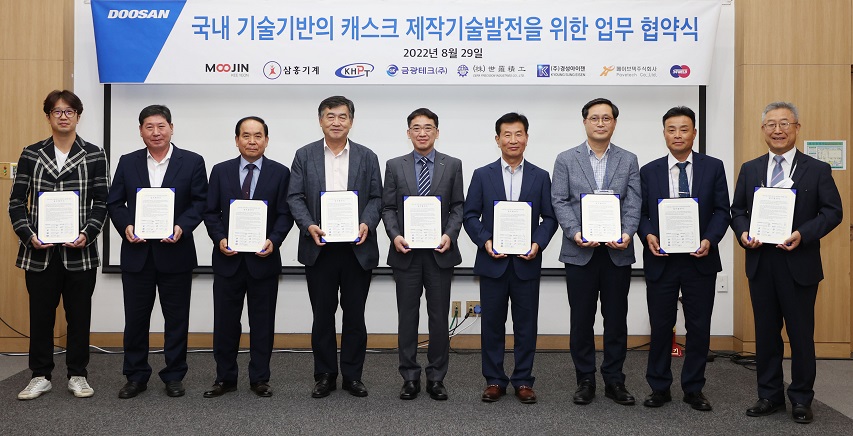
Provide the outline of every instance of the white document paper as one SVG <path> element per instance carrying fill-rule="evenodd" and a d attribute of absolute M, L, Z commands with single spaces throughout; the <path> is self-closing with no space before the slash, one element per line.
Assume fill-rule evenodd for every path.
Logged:
<path fill-rule="evenodd" d="M 358 195 L 357 191 L 326 191 L 320 193 L 320 207 L 321 211 L 320 224 L 321 229 L 326 233 L 321 239 L 322 242 L 358 242 L 359 227 L 358 210 Z"/>
<path fill-rule="evenodd" d="M 174 232 L 174 213 L 175 195 L 174 188 L 138 188 L 137 193 L 134 226 L 134 233 L 138 238 L 157 240 L 171 237 Z"/>
<path fill-rule="evenodd" d="M 696 252 L 700 247 L 700 238 L 698 204 L 698 198 L 668 198 L 658 200 L 659 232 L 660 253 L 689 253 Z"/>
<path fill-rule="evenodd" d="M 257 253 L 262 250 L 267 238 L 266 232 L 267 224 L 267 202 L 262 200 L 248 200 L 236 199 L 231 201 L 229 212 L 228 246 L 232 251 Z"/>
<path fill-rule="evenodd" d="M 781 244 L 791 236 L 792 230 L 794 209 L 796 197 L 796 190 L 775 188 L 757 187 L 754 194 L 749 233 L 749 237 L 756 239 L 765 244 Z"/>
<path fill-rule="evenodd" d="M 581 194 L 581 233 L 582 239 L 586 242 L 603 242 L 616 241 L 620 240 L 622 236 L 621 223 L 621 209 L 620 200 L 618 194 Z"/>
<path fill-rule="evenodd" d="M 494 201 L 494 223 L 492 239 L 492 249 L 499 254 L 518 254 L 525 255 L 529 253 L 531 248 L 532 207 L 529 202 L 517 201 Z"/>
<path fill-rule="evenodd" d="M 58 244 L 72 242 L 78 238 L 80 233 L 79 220 L 79 193 L 75 191 L 58 191 L 56 192 L 39 192 L 38 197 L 38 221 L 37 238 L 44 244 Z"/>
<path fill-rule="evenodd" d="M 423 248 L 434 249 L 440 247 L 442 234 L 441 223 L 441 198 L 438 196 L 406 196 L 403 201 L 404 213 L 404 237 L 410 249 Z"/>

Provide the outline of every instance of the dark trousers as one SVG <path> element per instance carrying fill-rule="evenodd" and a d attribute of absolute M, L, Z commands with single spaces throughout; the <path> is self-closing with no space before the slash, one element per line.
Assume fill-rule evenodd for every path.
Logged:
<path fill-rule="evenodd" d="M 647 367 L 646 379 L 653 391 L 664 391 L 670 388 L 673 378 L 670 366 L 673 328 L 676 322 L 679 290 L 682 296 L 682 304 L 687 335 L 686 342 L 686 353 L 681 374 L 681 386 L 684 393 L 693 393 L 702 391 L 706 380 L 704 375 L 709 347 L 711 318 L 714 303 L 716 274 L 702 274 L 695 268 L 694 261 L 688 254 L 673 254 L 666 260 L 667 264 L 661 277 L 657 281 L 646 280 L 647 288 L 647 299 L 651 330 L 651 341 Z"/>
<path fill-rule="evenodd" d="M 122 277 L 125 317 L 123 373 L 129 381 L 147 383 L 153 370 L 148 362 L 150 318 L 158 292 L 164 320 L 164 352 L 166 367 L 158 373 L 163 382 L 183 380 L 188 368 L 186 360 L 192 273 L 165 273 L 157 271 L 150 251 L 143 269 L 139 272 L 122 272 Z"/>
<path fill-rule="evenodd" d="M 533 386 L 535 378 L 532 374 L 538 330 L 539 278 L 531 280 L 518 279 L 511 260 L 504 274 L 500 278 L 480 277 L 480 298 L 483 311 L 481 317 L 482 372 L 488 384 L 495 384 L 504 388 L 511 382 L 514 387 Z M 504 368 L 506 321 L 510 299 L 511 301 L 514 342 L 514 369 L 511 378 L 506 375 Z"/>
<path fill-rule="evenodd" d="M 791 349 L 791 383 L 786 394 L 792 403 L 810 405 L 814 396 L 813 388 L 816 375 L 816 363 L 814 339 L 814 308 L 818 285 L 801 286 L 796 283 L 787 267 L 784 251 L 771 246 L 763 246 L 756 274 L 749 282 L 755 324 L 758 396 L 778 404 L 785 402 L 782 365 L 784 346 L 781 331 L 784 321 Z"/>
<path fill-rule="evenodd" d="M 217 367 L 216 383 L 236 384 L 238 377 L 237 357 L 242 329 L 241 321 L 244 298 L 247 302 L 250 331 L 250 350 L 249 379 L 250 383 L 268 382 L 270 378 L 270 361 L 273 347 L 276 305 L 278 288 L 278 275 L 260 279 L 251 276 L 244 261 L 235 274 L 230 277 L 214 274 L 213 292 L 214 310 L 213 352 Z"/>
<path fill-rule="evenodd" d="M 323 247 L 314 265 L 306 267 L 306 280 L 314 318 L 312 328 L 312 348 L 314 356 L 314 368 L 315 380 L 321 374 L 330 374 L 336 377 L 338 373 L 335 316 L 339 302 L 338 293 L 340 289 L 340 303 L 343 313 L 340 356 L 340 370 L 345 381 L 361 380 L 366 351 L 367 335 L 364 312 L 373 270 L 363 270 L 350 245 L 345 243 L 330 243 Z"/>
<path fill-rule="evenodd" d="M 54 327 L 57 308 L 61 297 L 67 322 L 67 341 L 66 354 L 67 376 L 87 376 L 87 366 L 89 362 L 89 345 L 91 310 L 91 300 L 96 282 L 96 269 L 81 271 L 67 271 L 56 249 L 46 270 L 39 272 L 25 271 L 25 280 L 29 296 L 30 335 L 29 354 L 29 364 L 33 378 L 42 376 L 49 380 L 55 365 L 53 360 L 54 342 Z"/>
<path fill-rule="evenodd" d="M 596 248 L 590 261 L 585 266 L 565 264 L 568 298 L 570 305 L 570 351 L 576 371 L 577 382 L 587 379 L 595 383 L 596 362 L 594 336 L 594 326 L 599 296 L 601 301 L 601 312 L 604 319 L 604 358 L 601 367 L 601 373 L 605 384 L 624 383 L 625 376 L 622 371 L 627 349 L 627 320 L 628 302 L 627 297 L 630 285 L 631 266 L 617 266 L 613 264 L 606 246 L 602 245 Z"/>
<path fill-rule="evenodd" d="M 426 373 L 428 381 L 443 381 L 447 372 L 449 357 L 448 315 L 449 311 L 451 280 L 454 268 L 440 268 L 436 262 L 432 250 L 418 250 L 408 253 L 412 258 L 409 268 L 405 270 L 394 268 L 393 273 L 395 279 L 398 314 L 398 333 L 399 371 L 404 380 L 419 380 L 421 375 L 421 365 L 417 362 L 418 340 L 418 330 L 421 298 L 425 288 L 427 306 L 429 339 Z"/>

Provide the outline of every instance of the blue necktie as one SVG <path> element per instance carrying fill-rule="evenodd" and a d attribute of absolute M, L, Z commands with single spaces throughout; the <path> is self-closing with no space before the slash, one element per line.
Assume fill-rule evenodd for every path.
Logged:
<path fill-rule="evenodd" d="M 686 167 L 690 162 L 680 162 L 675 164 L 679 168 L 678 187 L 678 193 L 679 197 L 684 198 L 690 197 L 690 193 L 687 174 L 686 171 Z"/>
<path fill-rule="evenodd" d="M 784 160 L 784 157 L 778 155 L 773 158 L 776 163 L 772 171 L 771 181 L 769 185 L 771 187 L 775 186 L 782 181 L 783 177 L 783 170 L 781 164 Z"/>
<path fill-rule="evenodd" d="M 248 174 L 246 176 L 242 185 L 242 191 L 243 199 L 251 199 L 251 188 L 253 176 L 253 170 L 257 167 L 253 163 L 249 163 L 244 167 L 248 170 Z"/>
<path fill-rule="evenodd" d="M 427 164 L 428 160 L 426 156 L 424 156 L 418 161 L 421 165 L 421 169 L 418 178 L 418 195 L 423 196 L 428 195 L 430 190 L 430 181 L 429 170 Z"/>

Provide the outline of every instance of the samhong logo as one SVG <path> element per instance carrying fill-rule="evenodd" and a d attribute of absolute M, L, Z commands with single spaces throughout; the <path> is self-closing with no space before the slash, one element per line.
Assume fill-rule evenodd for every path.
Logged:
<path fill-rule="evenodd" d="M 111 19 L 165 19 L 169 17 L 170 10 L 157 10 L 153 9 L 149 10 L 142 9 L 136 10 L 122 10 L 110 9 L 106 18 Z"/>
<path fill-rule="evenodd" d="M 689 66 L 685 65 L 673 65 L 671 68 L 670 73 L 673 78 L 687 78 L 690 74 L 690 70 Z"/>

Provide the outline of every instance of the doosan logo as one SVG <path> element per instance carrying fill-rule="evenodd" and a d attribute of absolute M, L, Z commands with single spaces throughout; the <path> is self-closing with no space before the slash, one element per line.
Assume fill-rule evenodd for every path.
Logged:
<path fill-rule="evenodd" d="M 673 78 L 687 78 L 690 74 L 690 70 L 689 66 L 685 65 L 673 65 L 671 68 L 670 73 Z"/>
<path fill-rule="evenodd" d="M 136 10 L 122 10 L 110 9 L 106 18 L 111 19 L 165 19 L 169 17 L 170 10 L 157 10 L 153 9 L 149 10 L 142 9 Z"/>

